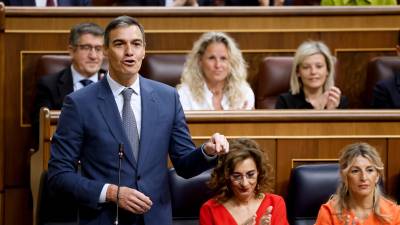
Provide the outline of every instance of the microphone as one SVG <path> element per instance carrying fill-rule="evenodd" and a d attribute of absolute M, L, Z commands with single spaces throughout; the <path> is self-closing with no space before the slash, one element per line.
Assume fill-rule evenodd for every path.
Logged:
<path fill-rule="evenodd" d="M 121 166 L 124 153 L 124 146 L 121 142 L 118 147 L 119 164 L 118 167 L 118 181 L 117 188 L 116 211 L 116 218 L 114 224 L 117 225 L 119 224 L 119 196 L 121 181 Z"/>

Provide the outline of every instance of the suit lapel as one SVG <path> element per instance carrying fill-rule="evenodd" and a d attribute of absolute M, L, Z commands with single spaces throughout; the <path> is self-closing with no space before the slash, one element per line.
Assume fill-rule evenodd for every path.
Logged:
<path fill-rule="evenodd" d="M 70 67 L 65 70 L 62 73 L 59 79 L 57 84 L 57 88 L 60 94 L 60 98 L 61 102 L 62 103 L 66 95 L 67 95 L 73 92 L 73 81 L 71 68 Z"/>
<path fill-rule="evenodd" d="M 154 135 L 152 135 L 157 126 L 158 114 L 158 110 L 157 99 L 153 89 L 149 84 L 149 82 L 145 79 L 140 76 L 141 100 L 142 116 L 141 127 L 141 131 L 140 140 L 138 168 L 143 168 L 139 164 L 145 163 L 150 150 L 153 149 L 152 146 L 154 143 L 153 139 Z"/>
<path fill-rule="evenodd" d="M 113 94 L 106 78 L 99 81 L 100 85 L 98 98 L 99 100 L 98 105 L 99 109 L 111 132 L 115 139 L 120 143 L 124 144 L 124 154 L 133 167 L 136 168 L 136 160 L 134 159 L 132 150 L 130 144 L 129 140 L 127 138 L 122 126 L 122 121 Z"/>

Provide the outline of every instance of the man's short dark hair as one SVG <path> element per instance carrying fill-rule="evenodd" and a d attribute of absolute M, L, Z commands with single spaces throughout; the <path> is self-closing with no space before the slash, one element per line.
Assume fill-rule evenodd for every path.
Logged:
<path fill-rule="evenodd" d="M 95 36 L 99 37 L 104 35 L 104 31 L 103 28 L 98 25 L 94 23 L 81 23 L 72 27 L 70 31 L 69 42 L 70 45 L 74 46 L 78 45 L 79 40 L 82 35 L 87 34 L 91 34 L 94 36 Z"/>
<path fill-rule="evenodd" d="M 123 15 L 125 16 L 121 16 L 114 19 L 108 24 L 105 30 L 104 39 L 105 46 L 108 47 L 109 45 L 109 36 L 111 31 L 115 29 L 120 27 L 137 26 L 140 30 L 142 34 L 143 39 L 143 43 L 145 46 L 145 35 L 143 26 L 140 24 L 138 20 L 132 17 Z"/>

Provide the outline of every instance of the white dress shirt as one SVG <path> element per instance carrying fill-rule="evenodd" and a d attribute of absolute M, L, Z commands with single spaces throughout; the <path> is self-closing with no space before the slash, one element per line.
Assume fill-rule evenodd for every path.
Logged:
<path fill-rule="evenodd" d="M 86 79 L 92 80 L 93 82 L 97 82 L 98 80 L 98 73 L 96 73 L 93 75 L 89 77 L 82 76 L 73 66 L 74 65 L 71 65 L 71 69 L 73 82 L 73 91 L 76 91 L 84 87 L 84 85 L 79 81 Z"/>
<path fill-rule="evenodd" d="M 195 99 L 189 86 L 184 83 L 178 90 L 179 95 L 182 106 L 184 110 L 215 110 L 212 100 L 213 94 L 208 88 L 205 83 L 203 87 L 204 98 L 204 102 L 199 102 L 195 101 Z M 247 101 L 247 105 L 244 109 L 250 110 L 254 108 L 255 99 L 254 94 L 252 90 L 248 85 L 245 85 L 240 88 L 245 95 L 245 101 Z M 242 109 L 245 103 L 244 101 L 241 105 L 234 108 L 230 107 L 227 96 L 224 94 L 221 101 L 221 105 L 224 110 Z"/>
<path fill-rule="evenodd" d="M 46 7 L 47 0 L 35 0 L 36 6 L 41 7 Z M 58 4 L 57 0 L 54 0 L 54 6 L 57 6 L 58 5 L 57 2 Z"/>

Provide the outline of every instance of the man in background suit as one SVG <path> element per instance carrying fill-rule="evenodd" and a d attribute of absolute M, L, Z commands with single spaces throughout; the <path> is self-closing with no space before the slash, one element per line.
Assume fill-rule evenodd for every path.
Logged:
<path fill-rule="evenodd" d="M 121 16 L 111 21 L 105 31 L 105 53 L 109 61 L 109 73 L 101 81 L 66 96 L 56 131 L 52 139 L 51 155 L 48 168 L 49 184 L 52 190 L 64 193 L 80 203 L 80 224 L 112 225 L 118 216 L 118 224 L 135 225 L 172 225 L 171 200 L 169 188 L 167 159 L 168 154 L 178 174 L 183 177 L 188 178 L 196 175 L 216 164 L 217 155 L 228 152 L 229 144 L 224 136 L 216 133 L 197 150 L 192 141 L 176 89 L 164 84 L 144 78 L 138 72 L 145 55 L 145 36 L 143 27 L 136 19 L 126 16 Z M 77 160 L 81 162 L 80 174 L 75 173 Z M 116 209 L 119 204 L 120 209 L 118 215 Z"/>
<path fill-rule="evenodd" d="M 55 0 L 50 4 L 52 5 L 47 5 L 48 0 L 2 0 L 5 4 L 7 6 L 90 6 L 91 4 L 91 0 Z"/>
<path fill-rule="evenodd" d="M 393 76 L 387 79 L 379 81 L 375 86 L 373 90 L 373 95 L 371 103 L 372 108 L 383 109 L 400 109 L 400 71 L 393 71 Z M 398 43 L 396 46 L 397 54 L 400 58 L 400 31 L 398 34 Z"/>
<path fill-rule="evenodd" d="M 99 25 L 92 23 L 81 23 L 83 24 L 78 24 L 71 28 L 70 32 L 68 49 L 72 62 L 71 66 L 55 74 L 42 76 L 37 83 L 33 117 L 33 130 L 35 134 L 35 146 L 37 145 L 39 124 L 39 112 L 41 107 L 46 107 L 53 110 L 60 110 L 64 99 L 66 95 L 83 87 L 89 83 L 98 81 L 105 72 L 100 69 L 104 58 L 103 52 L 104 36 L 104 30 Z"/>

